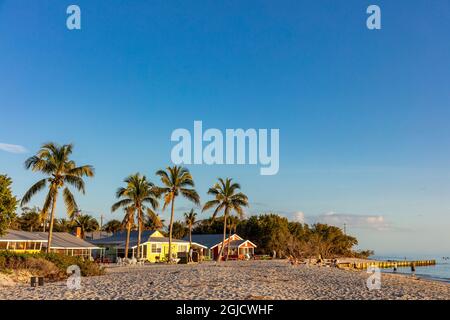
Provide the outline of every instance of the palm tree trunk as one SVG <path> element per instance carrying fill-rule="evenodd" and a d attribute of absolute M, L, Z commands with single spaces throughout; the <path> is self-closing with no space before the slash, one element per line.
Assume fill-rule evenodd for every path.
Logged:
<path fill-rule="evenodd" d="M 191 256 L 190 254 L 189 254 L 192 248 L 192 224 L 190 224 L 189 227 L 189 248 L 188 259 L 191 260 Z M 189 261 L 191 262 L 193 261 Z"/>
<path fill-rule="evenodd" d="M 52 205 L 51 213 L 49 229 L 48 236 L 47 249 L 47 253 L 50 253 L 50 249 L 52 241 L 53 226 L 55 210 L 56 207 L 57 191 L 53 194 Z M 50 191 L 51 193 L 51 190 Z"/>
<path fill-rule="evenodd" d="M 174 204 L 175 196 L 173 193 L 172 197 L 171 210 L 171 215 L 169 229 L 169 253 L 168 251 L 169 256 L 168 261 L 171 262 L 172 258 L 172 231 L 173 227 L 174 211 Z"/>
<path fill-rule="evenodd" d="M 138 206 L 138 234 L 137 251 L 137 257 L 139 260 L 140 256 L 140 251 L 141 235 L 141 229 L 142 231 L 141 222 L 142 211 L 140 206 Z"/>
<path fill-rule="evenodd" d="M 222 261 L 221 260 L 224 249 L 226 237 L 226 225 L 228 212 L 228 208 L 225 209 L 224 218 L 224 223 L 223 236 L 223 240 L 220 251 L 216 260 L 218 262 Z"/>
<path fill-rule="evenodd" d="M 226 260 L 227 262 L 230 254 L 230 241 L 231 233 L 232 229 L 231 228 L 232 226 L 230 225 L 229 229 L 229 233 L 227 247 L 227 251 Z"/>
<path fill-rule="evenodd" d="M 131 224 L 132 223 L 128 222 L 127 229 L 127 234 L 125 248 L 125 258 L 128 258 L 129 243 L 130 239 Z"/>
<path fill-rule="evenodd" d="M 189 238 L 190 246 L 192 246 L 192 225 L 190 225 L 189 230 Z"/>

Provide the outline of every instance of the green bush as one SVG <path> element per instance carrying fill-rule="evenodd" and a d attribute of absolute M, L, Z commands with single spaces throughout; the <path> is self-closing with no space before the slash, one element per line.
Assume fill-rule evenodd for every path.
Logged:
<path fill-rule="evenodd" d="M 72 265 L 80 266 L 81 276 L 92 276 L 104 274 L 104 270 L 95 263 L 91 261 L 83 260 L 82 258 L 69 256 L 53 253 L 40 253 L 34 254 L 16 253 L 8 251 L 0 251 L 0 272 L 8 273 L 12 270 L 17 270 L 24 269 L 29 270 L 39 276 L 42 276 L 49 280 L 59 280 L 67 278 L 68 274 L 66 272 L 68 267 Z"/>

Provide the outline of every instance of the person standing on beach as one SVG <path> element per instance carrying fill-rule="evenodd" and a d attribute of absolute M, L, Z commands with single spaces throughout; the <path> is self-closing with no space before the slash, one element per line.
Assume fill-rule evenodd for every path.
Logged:
<path fill-rule="evenodd" d="M 396 273 L 397 271 L 397 263 L 394 263 L 394 265 L 393 272 Z"/>
<path fill-rule="evenodd" d="M 415 263 L 413 263 L 415 262 L 411 263 L 411 268 L 412 276 L 415 277 L 415 270 L 416 272 L 415 267 Z"/>

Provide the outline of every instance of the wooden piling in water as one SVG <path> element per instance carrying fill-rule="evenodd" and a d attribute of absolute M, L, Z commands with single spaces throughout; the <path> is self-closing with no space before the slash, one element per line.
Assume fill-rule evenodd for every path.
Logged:
<path fill-rule="evenodd" d="M 368 263 L 367 262 L 361 263 L 338 263 L 338 267 L 348 268 L 352 268 L 360 270 L 364 270 L 371 266 L 374 266 L 380 268 L 384 268 L 405 267 L 409 267 L 414 264 L 416 266 L 429 266 L 437 264 L 435 260 L 426 260 L 408 261 L 404 260 L 394 261 L 375 261 L 375 260 Z"/>

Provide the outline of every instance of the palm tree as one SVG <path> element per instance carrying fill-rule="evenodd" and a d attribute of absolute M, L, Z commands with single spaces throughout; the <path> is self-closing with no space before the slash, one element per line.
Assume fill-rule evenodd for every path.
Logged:
<path fill-rule="evenodd" d="M 164 226 L 164 220 L 161 219 L 158 214 L 157 214 L 152 210 L 149 207 L 147 210 L 147 215 L 145 221 L 145 228 L 148 230 L 159 230 L 163 228 Z"/>
<path fill-rule="evenodd" d="M 54 230 L 60 232 L 69 232 L 73 231 L 74 225 L 74 220 L 71 220 L 62 218 L 60 219 L 56 219 L 55 222 L 54 226 Z"/>
<path fill-rule="evenodd" d="M 212 218 L 213 220 L 222 209 L 224 211 L 223 240 L 217 260 L 218 263 L 221 259 L 223 252 L 226 238 L 227 218 L 232 213 L 233 209 L 239 217 L 243 217 L 243 207 L 248 207 L 248 199 L 246 195 L 240 192 L 236 193 L 236 191 L 240 189 L 240 184 L 231 182 L 233 180 L 227 177 L 225 181 L 221 178 L 218 178 L 219 182 L 209 189 L 208 194 L 213 195 L 215 199 L 207 202 L 204 206 L 202 211 L 205 211 L 215 206 L 215 209 Z"/>
<path fill-rule="evenodd" d="M 239 221 L 239 217 L 237 216 L 230 215 L 227 220 L 227 222 L 229 233 L 228 239 L 230 239 L 232 234 L 232 231 L 236 232 L 237 225 Z M 227 246 L 227 252 L 226 259 L 227 261 L 230 254 L 230 241 L 228 241 Z"/>
<path fill-rule="evenodd" d="M 146 177 L 137 173 L 127 177 L 124 181 L 126 183 L 126 187 L 119 188 L 116 193 L 116 197 L 120 200 L 113 205 L 111 209 L 113 212 L 121 207 L 131 207 L 137 215 L 138 225 L 137 257 L 140 257 L 140 250 L 141 236 L 143 221 L 143 213 L 147 208 L 147 203 L 155 210 L 158 206 L 156 189 L 154 186 Z"/>
<path fill-rule="evenodd" d="M 31 231 L 37 231 L 41 225 L 43 221 L 43 216 L 42 218 L 41 210 L 37 207 L 32 208 L 24 207 L 23 206 L 21 216 L 17 218 L 18 226 L 21 230 L 33 232 Z"/>
<path fill-rule="evenodd" d="M 172 262 L 172 235 L 173 231 L 174 209 L 175 198 L 180 194 L 185 198 L 197 205 L 200 205 L 200 198 L 194 188 L 195 186 L 192 176 L 187 168 L 186 168 L 180 166 L 166 167 L 167 171 L 159 170 L 156 173 L 160 178 L 164 186 L 157 189 L 159 194 L 164 194 L 164 201 L 163 212 L 170 203 L 171 207 L 171 214 L 169 228 L 169 262 Z"/>
<path fill-rule="evenodd" d="M 113 233 L 113 234 L 117 232 L 122 229 L 122 225 L 121 221 L 115 219 L 108 221 L 103 227 L 103 229 L 104 231 Z"/>
<path fill-rule="evenodd" d="M 193 211 L 195 210 L 191 208 L 190 212 L 185 212 L 184 214 L 185 220 L 185 224 L 188 226 L 189 230 L 189 237 L 190 249 L 192 245 L 192 229 L 193 225 L 196 221 L 196 219 L 197 213 Z"/>
<path fill-rule="evenodd" d="M 131 230 L 134 226 L 134 210 L 133 206 L 131 206 L 124 208 L 125 214 L 125 215 L 121 225 L 126 228 L 127 232 L 127 234 L 125 246 L 125 252 L 123 257 L 128 258 L 130 235 Z"/>
<path fill-rule="evenodd" d="M 21 202 L 21 207 L 29 202 L 34 195 L 43 189 L 49 184 L 49 191 L 46 197 L 42 210 L 43 216 L 46 217 L 49 209 L 51 210 L 50 217 L 50 223 L 48 235 L 47 252 L 50 252 L 57 197 L 61 188 L 63 188 L 62 195 L 68 215 L 71 218 L 78 207 L 74 197 L 67 185 L 71 185 L 84 194 L 85 190 L 83 176 L 91 177 L 95 176 L 93 166 L 87 165 L 77 167 L 74 161 L 69 159 L 73 149 L 73 145 L 71 144 L 60 146 L 54 143 L 45 143 L 41 148 L 36 155 L 27 159 L 25 163 L 25 168 L 34 171 L 38 171 L 48 176 L 48 177 L 40 180 L 31 187 L 24 195 Z"/>
<path fill-rule="evenodd" d="M 85 215 L 81 214 L 77 216 L 77 217 L 74 221 L 75 226 L 80 228 L 81 230 L 81 238 L 83 239 L 85 238 L 85 234 L 86 232 L 95 231 L 99 229 L 99 224 L 97 220 L 93 217 L 89 215 Z"/>

